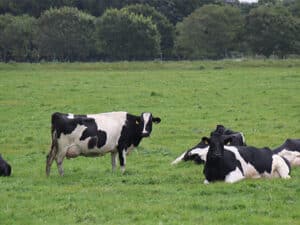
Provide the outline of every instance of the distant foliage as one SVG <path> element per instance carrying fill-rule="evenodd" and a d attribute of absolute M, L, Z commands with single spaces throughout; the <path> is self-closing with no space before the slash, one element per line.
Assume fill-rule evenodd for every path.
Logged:
<path fill-rule="evenodd" d="M 0 61 L 28 61 L 32 62 L 41 60 L 74 61 L 117 60 L 150 60 L 159 58 L 164 60 L 175 59 L 220 59 L 230 57 L 256 56 L 284 58 L 290 56 L 300 55 L 300 0 L 261 0 L 253 4 L 244 4 L 236 0 L 42 0 L 0 0 Z"/>
<path fill-rule="evenodd" d="M 139 60 L 153 59 L 160 56 L 160 36 L 155 24 L 153 24 L 152 20 L 141 15 L 137 15 L 126 10 L 111 9 L 106 11 L 104 15 L 99 18 L 96 23 L 96 34 L 97 46 L 100 53 L 110 60 L 134 60 L 141 59 Z"/>
<path fill-rule="evenodd" d="M 271 56 L 272 54 L 277 55 L 281 58 L 294 51 L 295 51 L 296 39 L 297 35 L 299 39 L 299 29 L 297 27 L 299 24 L 291 15 L 287 10 L 287 9 L 280 6 L 261 6 L 252 10 L 247 17 L 246 22 L 246 27 L 247 39 L 250 46 L 253 52 L 257 54 L 261 54 L 267 57 Z"/>
<path fill-rule="evenodd" d="M 20 61 L 36 61 L 38 57 L 36 47 L 34 43 L 34 38 L 36 34 L 36 19 L 27 15 L 14 17 L 8 14 L 0 15 L 0 43 L 1 61 L 7 61 L 11 60 Z"/>
<path fill-rule="evenodd" d="M 95 18 L 88 14 L 82 12 L 75 8 L 64 7 L 59 9 L 51 9 L 44 12 L 42 16 L 38 20 L 38 30 L 37 41 L 40 57 L 49 60 L 71 61 L 80 60 L 87 60 L 92 54 L 94 47 L 94 37 L 93 35 L 95 27 Z"/>
<path fill-rule="evenodd" d="M 135 5 L 131 5 L 121 9 L 138 15 L 146 16 L 144 17 L 150 17 L 151 21 L 155 24 L 160 34 L 161 38 L 160 47 L 164 58 L 168 58 L 172 57 L 173 45 L 174 47 L 175 30 L 174 26 L 169 22 L 167 18 L 157 11 L 152 7 L 148 5 L 137 4 Z"/>
<path fill-rule="evenodd" d="M 179 56 L 189 59 L 209 58 L 214 59 L 225 58 L 237 45 L 236 41 L 238 36 L 242 29 L 243 21 L 239 9 L 231 6 L 205 5 L 184 19 L 182 23 L 177 24 L 176 50 Z"/>

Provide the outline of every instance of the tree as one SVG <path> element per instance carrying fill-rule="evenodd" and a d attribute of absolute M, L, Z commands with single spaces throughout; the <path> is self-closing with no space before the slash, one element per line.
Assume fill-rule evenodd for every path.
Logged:
<path fill-rule="evenodd" d="M 34 38 L 36 34 L 36 19 L 26 15 L 21 16 L 13 17 L 6 25 L 1 36 L 1 45 L 5 47 L 5 51 L 3 59 L 5 61 L 12 59 L 18 61 L 30 61 L 37 60 L 37 50 L 34 44 Z"/>
<path fill-rule="evenodd" d="M 131 5 L 126 7 L 121 10 L 123 10 L 140 15 L 142 15 L 146 17 L 150 17 L 152 22 L 155 24 L 160 34 L 161 38 L 160 46 L 162 53 L 164 57 L 171 57 L 174 44 L 174 40 L 175 32 L 173 25 L 169 22 L 167 18 L 157 11 L 152 7 L 148 5 L 137 4 L 135 5 Z"/>
<path fill-rule="evenodd" d="M 226 57 L 230 52 L 238 47 L 238 43 L 236 43 L 238 36 L 242 29 L 243 21 L 239 9 L 228 5 L 224 6 L 216 5 L 205 5 L 184 19 L 183 22 L 179 23 L 176 28 L 177 32 L 175 43 L 176 50 L 179 56 L 189 59 L 198 59 L 207 58 L 216 59 Z"/>
<path fill-rule="evenodd" d="M 267 57 L 273 54 L 277 55 L 281 58 L 292 52 L 295 47 L 295 38 L 297 35 L 297 25 L 296 21 L 287 10 L 287 9 L 280 6 L 261 6 L 255 9 L 252 9 L 246 19 L 247 40 L 252 50 L 255 54 L 261 54 Z"/>
<path fill-rule="evenodd" d="M 44 12 L 38 20 L 38 33 L 37 40 L 39 52 L 41 57 L 48 60 L 57 59 L 63 61 L 87 60 L 92 53 L 95 45 L 93 33 L 95 28 L 95 17 L 80 11 L 76 8 L 64 7 L 59 9 L 51 9 Z"/>
<path fill-rule="evenodd" d="M 216 0 L 121 0 L 123 4 L 123 6 L 125 5 L 138 4 L 147 4 L 153 7 L 158 11 L 167 17 L 170 22 L 175 25 L 178 22 L 183 20 L 183 18 L 187 16 L 199 7 L 203 6 L 203 5 L 216 2 Z"/>
<path fill-rule="evenodd" d="M 159 56 L 160 50 L 160 36 L 156 26 L 152 22 L 150 18 L 147 18 L 141 15 L 137 15 L 124 10 L 110 9 L 105 12 L 104 15 L 99 18 L 96 23 L 96 34 L 97 46 L 100 53 L 105 55 L 109 60 L 141 60 L 152 59 Z"/>

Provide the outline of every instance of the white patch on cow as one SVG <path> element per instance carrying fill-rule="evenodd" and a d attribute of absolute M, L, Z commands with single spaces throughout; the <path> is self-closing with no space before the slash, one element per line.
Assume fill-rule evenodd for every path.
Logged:
<path fill-rule="evenodd" d="M 151 113 L 143 113 L 144 126 L 143 129 L 142 133 L 145 134 L 149 133 L 148 132 L 147 130 L 146 132 L 146 126 L 148 123 L 150 119 L 151 115 Z"/>
<path fill-rule="evenodd" d="M 122 154 L 124 162 L 124 167 L 126 164 L 126 151 L 124 150 L 123 149 Z"/>
<path fill-rule="evenodd" d="M 300 166 L 300 152 L 298 151 L 290 151 L 286 149 L 284 149 L 277 154 L 285 158 L 290 162 L 291 166 Z"/>
<path fill-rule="evenodd" d="M 209 182 L 206 178 L 204 181 L 204 185 L 205 183 L 206 185 L 210 183 Z"/>
<path fill-rule="evenodd" d="M 242 132 L 238 132 L 241 134 L 243 143 L 244 145 L 246 142 L 244 134 Z"/>
<path fill-rule="evenodd" d="M 251 163 L 247 163 L 239 153 L 237 148 L 233 146 L 224 146 L 224 150 L 225 149 L 234 153 L 236 158 L 240 163 L 242 167 L 243 173 L 244 171 L 244 176 L 247 178 L 257 178 L 261 177 L 259 173 Z"/>
<path fill-rule="evenodd" d="M 105 145 L 100 148 L 104 153 L 109 152 L 113 150 L 116 150 L 123 126 L 125 125 L 127 112 L 113 112 L 109 113 L 95 114 L 87 115 L 88 118 L 92 118 L 95 119 L 98 129 L 102 130 L 102 131 L 106 132 L 106 141 Z"/>
<path fill-rule="evenodd" d="M 225 182 L 229 183 L 233 183 L 241 180 L 245 178 L 241 171 L 237 166 L 236 168 L 233 172 L 232 170 L 227 176 L 226 174 L 225 181 Z"/>
<path fill-rule="evenodd" d="M 272 157 L 273 160 L 272 165 L 272 169 L 271 176 L 276 176 L 276 175 L 282 178 L 288 179 L 290 178 L 289 174 L 290 170 L 287 164 L 282 157 L 276 154 L 275 153 Z"/>
<path fill-rule="evenodd" d="M 74 114 L 70 113 L 69 113 L 67 117 L 69 119 L 74 119 Z"/>
<path fill-rule="evenodd" d="M 202 160 L 206 162 L 207 155 L 209 147 L 208 145 L 206 148 L 197 148 L 193 149 L 190 153 L 192 155 L 197 154 Z"/>

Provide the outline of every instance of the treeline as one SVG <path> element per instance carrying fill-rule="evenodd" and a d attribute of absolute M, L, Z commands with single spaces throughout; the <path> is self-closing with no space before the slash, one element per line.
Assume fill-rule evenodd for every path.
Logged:
<path fill-rule="evenodd" d="M 25 61 L 36 62 L 42 60 L 51 61 L 55 60 L 62 61 L 134 60 L 171 59 L 219 59 L 229 57 L 260 55 L 267 57 L 274 56 L 283 58 L 291 54 L 300 55 L 300 0 L 261 0 L 256 4 L 241 4 L 235 0 L 42 0 L 0 0 L 0 61 Z"/>

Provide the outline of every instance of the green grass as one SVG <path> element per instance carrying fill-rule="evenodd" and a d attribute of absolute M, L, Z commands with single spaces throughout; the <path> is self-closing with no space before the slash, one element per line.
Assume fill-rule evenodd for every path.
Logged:
<path fill-rule="evenodd" d="M 300 168 L 293 168 L 291 180 L 272 179 L 246 180 L 231 185 L 219 182 L 209 185 L 204 185 L 203 167 L 186 162 L 173 167 L 169 163 L 185 150 L 196 144 L 202 136 L 208 135 L 216 124 L 222 124 L 234 130 L 244 131 L 248 145 L 277 147 L 287 138 L 300 138 L 300 60 L 273 61 L 232 61 L 162 62 L 82 63 L 63 64 L 59 63 L 31 64 L 0 64 L 0 152 L 13 168 L 12 177 L 0 178 L 0 224 L 181 224 L 300 224 Z M 131 153 L 127 160 L 127 173 L 121 176 L 120 171 L 111 173 L 110 154 L 100 158 L 88 158 L 82 157 L 64 161 L 65 177 L 59 177 L 55 163 L 53 164 L 50 177 L 45 177 L 45 161 L 50 145 L 50 116 L 55 111 L 79 113 L 92 113 L 112 111 L 126 111 L 138 115 L 142 112 L 149 111 L 162 118 L 162 123 L 154 125 L 151 138 L 144 139 L 137 150 Z"/>

